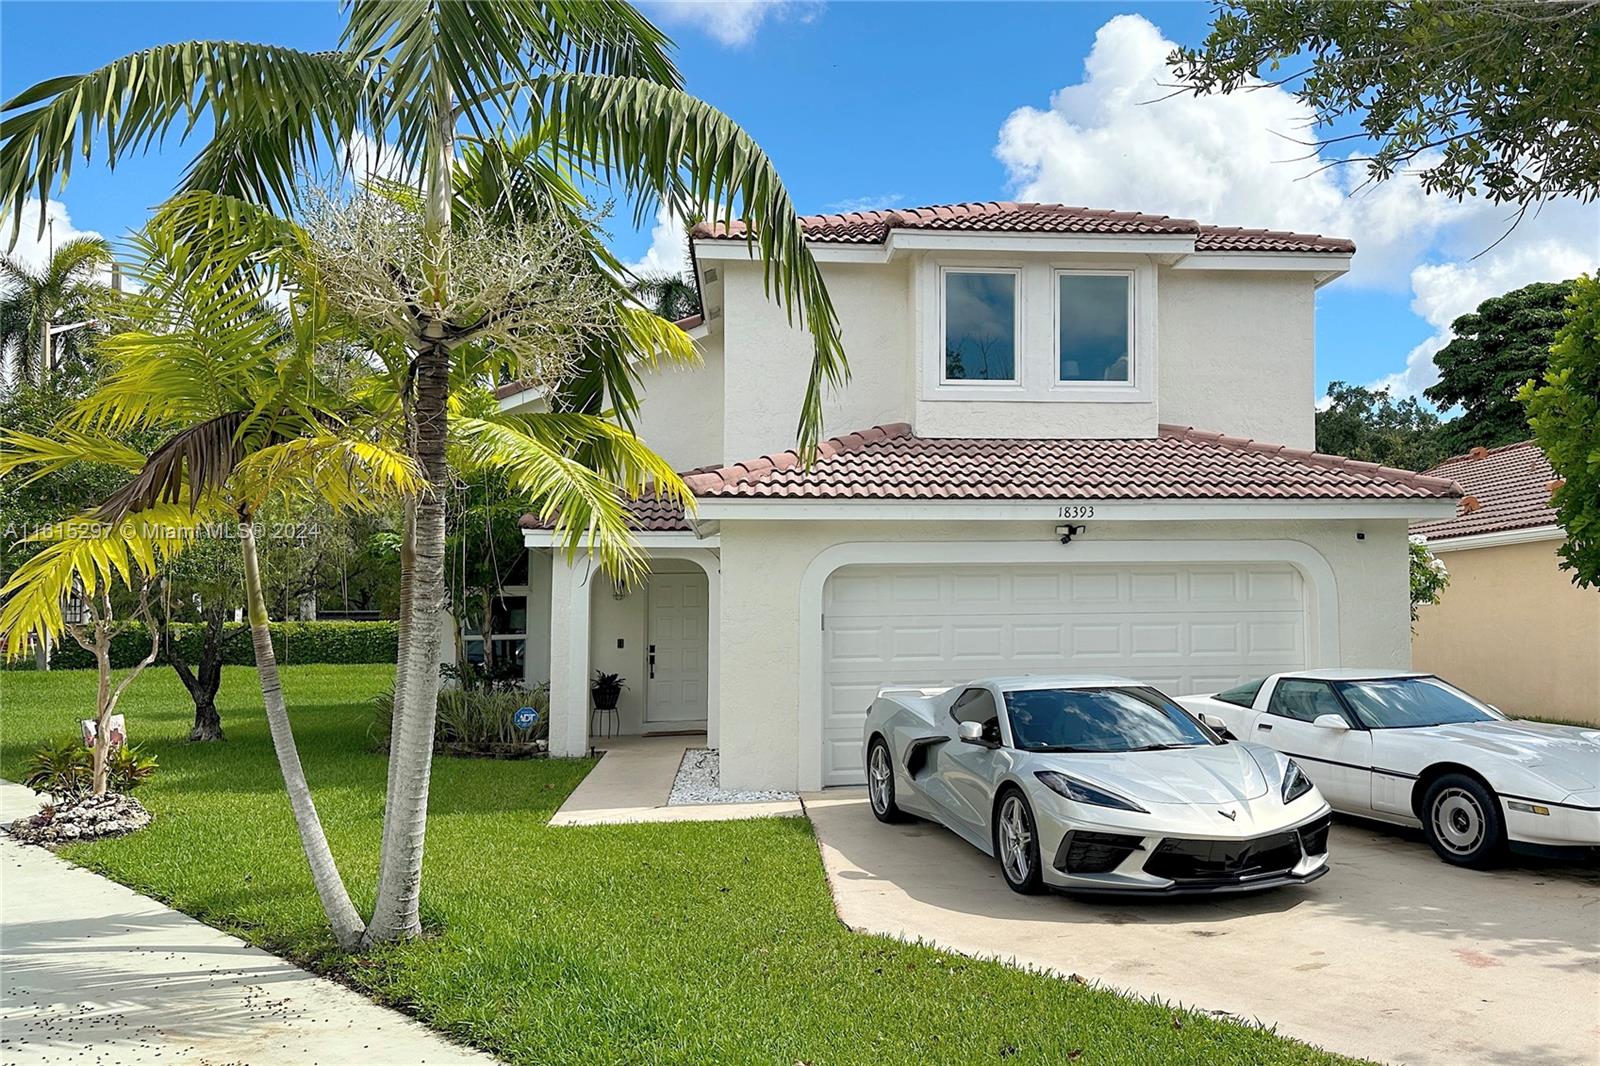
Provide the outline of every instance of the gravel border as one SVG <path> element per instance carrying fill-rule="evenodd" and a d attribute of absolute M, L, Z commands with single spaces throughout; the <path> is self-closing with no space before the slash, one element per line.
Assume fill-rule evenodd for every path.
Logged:
<path fill-rule="evenodd" d="M 719 753 L 715 748 L 690 748 L 685 751 L 667 801 L 668 806 L 796 801 L 797 793 L 778 791 L 727 791 L 720 788 Z"/>

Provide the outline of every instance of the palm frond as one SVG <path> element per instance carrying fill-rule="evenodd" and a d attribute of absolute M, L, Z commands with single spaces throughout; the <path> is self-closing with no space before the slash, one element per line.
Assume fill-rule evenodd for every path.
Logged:
<path fill-rule="evenodd" d="M 179 126 L 184 136 L 207 118 L 226 143 L 229 129 L 272 131 L 280 150 L 278 164 L 293 162 L 309 166 L 353 133 L 369 89 L 365 75 L 351 58 L 338 52 L 308 53 L 275 46 L 223 41 L 165 44 L 128 55 L 89 73 L 48 79 L 5 102 L 0 127 L 0 203 L 11 204 L 20 230 L 22 205 L 31 195 L 41 201 L 40 228 L 51 192 L 67 183 L 75 158 L 88 162 L 99 143 L 110 166 L 131 152 L 143 151 Z M 217 187 L 227 189 L 220 158 L 209 161 L 205 172 Z M 266 166 L 269 156 L 240 161 L 248 166 Z"/>
<path fill-rule="evenodd" d="M 218 518 L 220 510 L 211 503 L 194 511 L 170 506 L 157 507 L 135 519 L 109 523 L 92 514 L 70 519 L 26 539 L 47 544 L 22 564 L 0 590 L 0 650 L 10 659 L 27 652 L 29 635 L 58 641 L 64 630 L 62 599 L 78 590 L 91 595 L 104 585 L 119 583 L 132 587 L 140 575 L 153 575 L 161 564 L 187 547 L 205 524 Z"/>
<path fill-rule="evenodd" d="M 25 485 L 44 477 L 80 463 L 94 463 L 110 465 L 133 471 L 141 470 L 147 460 L 144 454 L 121 441 L 105 435 L 59 427 L 53 436 L 46 436 L 13 429 L 0 429 L 0 477 L 8 476 L 26 467 L 34 467 L 20 483 Z"/>
<path fill-rule="evenodd" d="M 427 482 L 413 459 L 402 451 L 383 443 L 325 434 L 288 439 L 254 451 L 238 463 L 230 492 L 256 508 L 274 494 L 303 501 L 319 500 L 339 510 L 370 511 L 424 490 Z"/>
<path fill-rule="evenodd" d="M 749 224 L 750 242 L 763 261 L 765 291 L 785 308 L 791 322 L 799 321 L 813 334 L 814 355 L 797 431 L 801 453 L 810 456 L 821 434 L 823 389 L 842 385 L 849 376 L 834 309 L 819 270 L 806 243 L 790 198 L 769 158 L 738 124 L 712 106 L 678 90 L 639 79 L 563 74 L 544 77 L 532 88 L 554 142 L 596 168 L 605 178 L 620 178 L 635 194 L 635 222 L 642 223 L 649 204 L 658 196 L 686 217 L 704 210 L 727 223 L 737 215 Z"/>

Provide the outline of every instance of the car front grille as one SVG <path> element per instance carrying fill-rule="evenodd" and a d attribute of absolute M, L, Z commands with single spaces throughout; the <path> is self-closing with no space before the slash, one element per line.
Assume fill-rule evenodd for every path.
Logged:
<path fill-rule="evenodd" d="M 1064 836 L 1058 849 L 1055 862 L 1056 869 L 1075 874 L 1102 873 L 1115 869 L 1134 851 L 1140 848 L 1143 838 L 1138 836 L 1074 830 Z"/>
<path fill-rule="evenodd" d="M 1326 851 L 1328 819 L 1324 818 L 1303 828 L 1240 841 L 1199 840 L 1167 838 L 1158 845 L 1144 866 L 1145 872 L 1186 885 L 1228 885 L 1285 874 L 1301 861 L 1305 854 L 1319 854 Z"/>

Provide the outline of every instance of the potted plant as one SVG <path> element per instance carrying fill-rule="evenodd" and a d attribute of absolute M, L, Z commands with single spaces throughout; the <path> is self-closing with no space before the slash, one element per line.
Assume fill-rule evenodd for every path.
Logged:
<path fill-rule="evenodd" d="M 622 690 L 627 686 L 625 680 L 617 674 L 597 671 L 591 686 L 591 692 L 596 710 L 615 710 Z"/>

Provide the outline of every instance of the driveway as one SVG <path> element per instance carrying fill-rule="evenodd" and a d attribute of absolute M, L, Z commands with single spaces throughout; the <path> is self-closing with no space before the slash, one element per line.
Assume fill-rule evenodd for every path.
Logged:
<path fill-rule="evenodd" d="M 832 790 L 805 797 L 841 919 L 852 928 L 1081 976 L 1094 983 L 1276 1026 L 1280 1032 L 1338 1052 L 1398 1063 L 1514 1062 L 1520 1065 L 1600 1063 L 1600 869 L 1533 863 L 1486 874 L 1441 864 L 1416 834 L 1350 823 L 1336 823 L 1331 839 L 1331 872 L 1305 888 L 1196 901 L 1117 901 L 1017 896 L 1005 886 L 993 862 L 933 823 L 881 826 L 858 790 Z"/>

